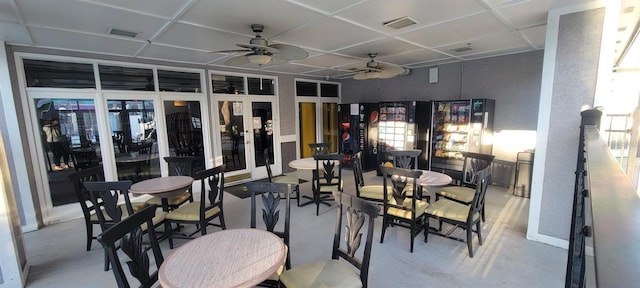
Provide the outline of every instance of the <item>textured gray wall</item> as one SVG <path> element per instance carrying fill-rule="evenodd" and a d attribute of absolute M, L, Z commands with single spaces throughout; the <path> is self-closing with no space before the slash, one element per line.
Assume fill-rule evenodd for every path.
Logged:
<path fill-rule="evenodd" d="M 454 63 L 438 66 L 439 74 L 438 83 L 428 84 L 428 68 L 414 69 L 410 75 L 387 79 L 368 80 L 362 81 L 348 80 L 342 81 L 342 103 L 349 103 L 414 100 L 421 101 L 470 99 L 475 98 L 496 99 L 494 130 L 498 132 L 505 130 L 532 131 L 536 130 L 540 92 L 543 52 L 537 51 L 471 61 Z M 513 143 L 506 143 L 494 142 L 494 155 L 499 159 L 515 162 L 516 152 L 509 146 Z"/>
<path fill-rule="evenodd" d="M 574 173 L 576 165 L 580 120 L 579 114 L 583 105 L 591 106 L 594 102 L 596 82 L 605 11 L 601 8 L 582 12 L 564 15 L 560 17 L 551 107 L 551 115 L 549 123 L 547 152 L 545 156 L 544 182 L 542 192 L 539 228 L 538 233 L 567 240 L 569 235 L 573 197 Z"/>

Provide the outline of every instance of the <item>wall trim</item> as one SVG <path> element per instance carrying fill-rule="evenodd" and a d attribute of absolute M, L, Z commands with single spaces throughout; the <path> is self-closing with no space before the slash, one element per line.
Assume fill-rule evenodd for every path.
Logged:
<path fill-rule="evenodd" d="M 280 139 L 281 143 L 292 142 L 296 142 L 297 140 L 297 135 L 293 134 L 291 135 L 280 135 Z"/>

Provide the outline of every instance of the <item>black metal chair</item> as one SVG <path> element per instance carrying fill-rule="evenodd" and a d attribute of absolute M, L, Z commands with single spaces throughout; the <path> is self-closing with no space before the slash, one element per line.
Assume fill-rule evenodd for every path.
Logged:
<path fill-rule="evenodd" d="M 250 182 L 245 185 L 251 194 L 251 228 L 257 228 L 257 213 L 259 208 L 257 197 L 261 195 L 262 205 L 262 224 L 259 225 L 264 229 L 277 235 L 282 238 L 287 248 L 287 254 L 285 261 L 279 269 L 259 286 L 278 287 L 280 274 L 286 269 L 291 269 L 290 246 L 290 196 L 294 189 L 290 184 L 278 183 L 256 182 Z M 284 220 L 279 222 L 281 213 L 280 212 L 282 207 L 284 207 Z"/>
<path fill-rule="evenodd" d="M 321 154 L 325 154 L 329 153 L 329 149 L 331 145 L 331 143 L 311 143 L 307 145 L 311 148 L 312 155 Z"/>
<path fill-rule="evenodd" d="M 342 170 L 343 167 L 342 162 L 344 158 L 344 154 L 314 154 L 314 158 L 316 162 L 316 168 L 313 172 L 313 184 L 312 182 L 313 197 L 312 202 L 316 204 L 316 215 L 319 215 L 319 211 L 320 203 L 331 207 L 331 200 L 332 191 L 336 190 L 343 191 Z"/>
<path fill-rule="evenodd" d="M 195 161 L 195 157 L 191 156 L 174 156 L 170 157 L 164 157 L 165 162 L 167 162 L 170 176 L 192 176 L 192 171 Z M 169 211 L 176 209 L 188 201 L 189 202 L 193 202 L 193 196 L 192 189 L 190 186 L 185 192 L 181 194 L 167 199 Z M 154 204 L 162 207 L 162 197 L 155 197 L 155 196 L 146 201 L 149 205 Z"/>
<path fill-rule="evenodd" d="M 417 185 L 416 181 L 421 175 L 423 171 L 392 167 L 381 166 L 380 168 L 383 174 L 383 185 L 385 189 L 383 207 L 383 222 L 380 243 L 383 243 L 386 230 L 390 225 L 407 228 L 410 230 L 410 252 L 413 252 L 414 244 L 414 239 L 425 227 L 425 222 L 424 211 L 429 206 L 428 202 L 419 199 L 419 195 L 416 190 Z M 392 191 L 388 191 L 388 187 L 392 187 Z M 387 184 L 391 180 L 391 185 Z"/>
<path fill-rule="evenodd" d="M 420 150 L 392 150 L 387 152 L 389 155 L 393 157 L 393 166 L 396 167 L 408 169 L 417 169 L 418 161 L 418 156 L 423 152 Z"/>
<path fill-rule="evenodd" d="M 446 199 L 439 199 L 428 207 L 425 212 L 427 218 L 425 234 L 425 242 L 427 242 L 429 231 L 429 219 L 432 218 L 439 221 L 439 226 L 438 231 L 441 231 L 443 222 L 453 225 L 452 229 L 445 233 L 436 232 L 435 234 L 463 242 L 467 243 L 470 259 L 474 256 L 472 239 L 475 231 L 478 237 L 479 245 L 482 245 L 481 222 L 481 215 L 484 208 L 484 202 L 487 189 L 490 179 L 490 166 L 477 172 L 475 177 L 476 183 L 475 191 L 472 202 L 468 205 Z M 450 235 L 457 227 L 466 230 L 466 241 Z M 475 230 L 472 229 L 475 225 Z"/>
<path fill-rule="evenodd" d="M 283 272 L 280 278 L 281 283 L 286 287 L 367 287 L 369 267 L 372 247 L 374 227 L 374 221 L 379 212 L 378 207 L 366 201 L 339 191 L 333 191 L 333 197 L 338 204 L 336 224 L 333 243 L 332 255 L 330 260 L 302 265 Z M 366 235 L 364 241 L 364 249 L 363 253 L 356 253 L 362 244 L 361 240 L 362 234 Z M 343 238 L 342 229 L 346 230 Z M 366 226 L 366 231 L 360 230 Z"/>
<path fill-rule="evenodd" d="M 103 232 L 123 219 L 148 206 L 145 202 L 132 203 L 130 199 L 129 190 L 132 183 L 129 179 L 125 181 L 88 181 L 83 183 L 84 186 L 94 207 L 100 207 L 103 209 L 95 209 L 96 213 L 102 232 Z M 152 230 L 165 223 L 165 231 L 170 230 L 165 221 L 166 212 L 158 212 L 153 220 L 154 224 Z M 105 253 L 105 271 L 109 270 L 109 261 Z M 119 204 L 121 195 L 124 199 L 124 204 Z"/>
<path fill-rule="evenodd" d="M 192 239 L 195 234 L 199 232 L 203 235 L 207 235 L 207 226 L 212 225 L 226 229 L 223 210 L 224 182 L 224 172 L 226 168 L 225 163 L 223 165 L 194 173 L 194 179 L 201 181 L 200 201 L 195 201 L 181 206 L 176 209 L 169 212 L 166 217 L 166 221 L 170 224 L 175 223 L 179 225 L 184 224 L 191 224 L 196 225 L 197 229 L 189 235 L 185 236 L 174 234 L 172 229 L 169 229 L 168 237 L 170 248 L 173 249 L 173 238 Z M 220 220 L 218 225 L 210 222 L 217 218 Z"/>
<path fill-rule="evenodd" d="M 270 165 L 270 159 L 269 150 L 268 148 L 264 150 L 265 163 L 265 167 L 267 171 L 269 182 L 276 183 L 280 183 L 294 185 L 294 189 L 295 197 L 298 207 L 300 206 L 299 187 L 299 180 L 296 176 L 288 175 L 283 175 L 273 176 L 273 174 Z"/>
<path fill-rule="evenodd" d="M 356 190 L 356 196 L 363 199 L 380 203 L 384 202 L 384 187 L 381 185 L 366 185 L 364 179 L 361 159 L 362 151 L 359 151 L 352 155 L 353 170 L 355 186 Z M 390 187 L 387 191 L 391 191 Z"/>
<path fill-rule="evenodd" d="M 451 174 L 453 181 L 456 185 L 443 187 L 438 190 L 436 194 L 436 201 L 441 197 L 467 205 L 472 203 L 476 190 L 476 174 L 480 171 L 489 168 L 489 177 L 491 177 L 491 164 L 495 157 L 494 155 L 468 152 L 463 152 L 464 159 L 462 171 L 456 171 Z M 483 206 L 482 215 L 482 221 L 485 222 L 485 212 Z"/>
<path fill-rule="evenodd" d="M 81 207 L 83 213 L 86 230 L 87 244 L 86 251 L 91 251 L 92 240 L 97 238 L 93 234 L 93 225 L 100 225 L 99 219 L 95 212 L 96 206 L 94 206 L 89 197 L 83 184 L 84 182 L 93 181 L 104 181 L 104 173 L 102 165 L 92 167 L 72 173 L 68 176 L 72 183 L 75 194 L 76 194 L 77 200 Z"/>
<path fill-rule="evenodd" d="M 157 205 L 151 205 L 126 218 L 110 227 L 99 235 L 97 240 L 102 244 L 113 266 L 113 271 L 118 287 L 123 288 L 130 287 L 117 251 L 119 247 L 129 259 L 127 263 L 131 275 L 138 279 L 142 287 L 152 287 L 158 281 L 158 271 L 164 260 L 154 229 L 148 229 L 149 246 L 154 255 L 156 270 L 150 273 L 151 267 L 148 254 L 149 249 L 144 245 L 142 240 L 145 228 L 154 225 L 153 220 L 157 209 Z"/>

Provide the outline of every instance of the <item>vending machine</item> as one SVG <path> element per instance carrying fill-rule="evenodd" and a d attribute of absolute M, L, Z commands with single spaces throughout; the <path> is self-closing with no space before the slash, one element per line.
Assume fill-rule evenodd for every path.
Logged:
<path fill-rule="evenodd" d="M 385 102 L 379 103 L 378 147 L 378 165 L 394 161 L 390 157 L 387 152 L 393 150 L 411 150 L 418 149 L 422 150 L 418 165 L 419 169 L 428 169 L 429 165 L 430 146 L 429 144 L 431 124 L 430 126 L 432 105 L 431 102 L 410 101 L 406 102 Z"/>
<path fill-rule="evenodd" d="M 470 100 L 444 101 L 433 102 L 433 125 L 431 166 L 431 170 L 445 172 L 449 170 L 462 171 L 463 159 L 462 152 L 471 152 L 487 154 L 492 154 L 493 119 L 494 115 L 495 100 L 489 99 L 474 99 Z"/>

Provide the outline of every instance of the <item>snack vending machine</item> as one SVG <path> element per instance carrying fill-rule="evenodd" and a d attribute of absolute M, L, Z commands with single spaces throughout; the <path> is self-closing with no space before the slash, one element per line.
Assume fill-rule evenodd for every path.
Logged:
<path fill-rule="evenodd" d="M 494 115 L 495 100 L 491 99 L 474 99 L 470 100 L 444 101 L 433 102 L 433 136 L 432 147 L 431 170 L 445 172 L 449 170 L 462 171 L 463 159 L 462 152 L 472 152 L 486 154 L 492 154 L 493 119 Z"/>

